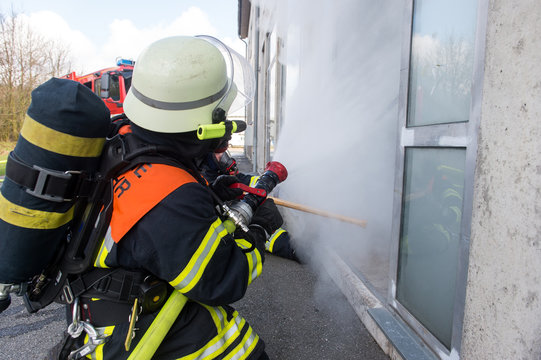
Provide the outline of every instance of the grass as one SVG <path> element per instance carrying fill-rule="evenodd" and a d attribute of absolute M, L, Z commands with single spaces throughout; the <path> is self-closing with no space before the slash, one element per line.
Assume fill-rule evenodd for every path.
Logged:
<path fill-rule="evenodd" d="M 0 142 L 0 176 L 4 176 L 5 172 L 6 160 L 8 156 L 10 151 L 15 147 L 15 142 L 1 141 Z M 2 178 L 0 181 L 3 180 Z"/>

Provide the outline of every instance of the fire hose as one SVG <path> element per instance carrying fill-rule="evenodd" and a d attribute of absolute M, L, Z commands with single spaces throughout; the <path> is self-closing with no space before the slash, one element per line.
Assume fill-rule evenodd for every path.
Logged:
<path fill-rule="evenodd" d="M 304 205 L 281 199 L 273 197 L 268 196 L 268 198 L 273 199 L 276 205 L 290 208 L 296 210 L 317 215 L 324 217 L 336 219 L 345 222 L 351 223 L 360 226 L 364 228 L 367 226 L 367 221 L 341 215 L 317 209 Z"/>
<path fill-rule="evenodd" d="M 267 198 L 273 199 L 276 205 L 291 208 L 296 210 L 342 221 L 354 224 L 366 228 L 367 221 L 345 216 L 314 208 L 304 205 L 281 199 L 269 196 L 268 195 L 274 188 L 277 185 L 286 179 L 288 175 L 287 170 L 282 164 L 276 161 L 272 161 L 267 164 L 264 173 L 260 177 L 253 188 L 247 186 L 239 183 L 230 186 L 240 188 L 247 193 L 242 200 L 229 205 L 224 205 L 224 209 L 229 216 L 236 225 L 247 231 L 247 226 L 250 222 L 254 213 L 259 205 Z"/>

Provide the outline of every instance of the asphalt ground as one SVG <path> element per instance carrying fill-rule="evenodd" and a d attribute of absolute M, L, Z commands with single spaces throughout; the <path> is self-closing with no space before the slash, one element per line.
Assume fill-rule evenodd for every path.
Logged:
<path fill-rule="evenodd" d="M 344 296 L 324 272 L 314 270 L 308 265 L 267 254 L 262 275 L 251 284 L 245 297 L 236 303 L 232 304 L 249 323 L 266 344 L 267 352 L 272 360 L 353 360 L 357 359 L 382 360 L 388 358 L 370 335 Z M 0 314 L 0 360 L 42 359 L 48 350 L 59 341 L 66 327 L 64 307 L 55 304 L 35 314 L 28 314 L 21 299 L 17 297 L 12 297 L 12 304 L 4 313 Z M 251 168 L 250 162 L 234 153 L 238 160 L 240 170 L 249 172 Z"/>
<path fill-rule="evenodd" d="M 268 355 L 272 360 L 352 360 L 356 359 L 377 360 L 389 359 L 381 349 L 365 328 L 347 300 L 330 279 L 322 275 L 316 276 L 309 266 L 267 254 L 262 275 L 249 287 L 245 297 L 233 305 L 250 324 L 254 330 L 265 342 Z"/>

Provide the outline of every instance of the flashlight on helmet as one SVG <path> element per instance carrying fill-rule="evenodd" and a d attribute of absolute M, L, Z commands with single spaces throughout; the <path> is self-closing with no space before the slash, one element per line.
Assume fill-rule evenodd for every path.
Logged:
<path fill-rule="evenodd" d="M 197 130 L 197 136 L 199 140 L 215 139 L 224 137 L 233 133 L 237 133 L 246 130 L 246 122 L 242 121 L 233 120 L 233 121 L 226 120 L 217 124 L 212 124 L 200 125 Z"/>

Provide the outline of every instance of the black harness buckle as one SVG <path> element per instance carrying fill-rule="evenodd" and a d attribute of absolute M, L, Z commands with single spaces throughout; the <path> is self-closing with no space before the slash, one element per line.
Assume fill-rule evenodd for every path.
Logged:
<path fill-rule="evenodd" d="M 76 170 L 61 171 L 46 168 L 36 165 L 29 165 L 21 160 L 12 152 L 9 156 L 6 165 L 6 177 L 17 184 L 25 188 L 26 193 L 38 198 L 57 203 L 70 202 L 80 197 L 88 196 L 92 187 L 93 180 L 84 172 Z"/>
<path fill-rule="evenodd" d="M 26 191 L 29 194 L 42 199 L 54 202 L 69 202 L 73 200 L 72 198 L 65 198 L 60 196 L 48 194 L 45 192 L 47 184 L 51 177 L 58 178 L 64 180 L 68 183 L 74 175 L 79 175 L 82 173 L 79 171 L 68 171 L 62 172 L 44 168 L 34 165 L 31 167 L 39 172 L 36 181 L 35 185 L 33 189 L 27 188 Z"/>

